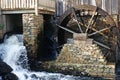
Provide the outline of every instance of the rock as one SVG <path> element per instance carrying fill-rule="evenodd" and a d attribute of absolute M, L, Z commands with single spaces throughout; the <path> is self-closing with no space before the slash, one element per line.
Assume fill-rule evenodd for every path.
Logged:
<path fill-rule="evenodd" d="M 19 80 L 17 76 L 16 75 L 12 73 L 9 73 L 7 74 L 3 76 L 2 75 L 2 80 Z"/>
<path fill-rule="evenodd" d="M 0 76 L 4 75 L 11 72 L 13 69 L 11 67 L 1 60 L 0 61 Z"/>
<path fill-rule="evenodd" d="M 2 80 L 2 77 L 0 75 L 0 80 Z"/>

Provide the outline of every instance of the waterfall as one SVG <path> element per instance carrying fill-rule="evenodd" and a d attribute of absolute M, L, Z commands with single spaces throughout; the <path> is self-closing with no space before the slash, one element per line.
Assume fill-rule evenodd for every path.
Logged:
<path fill-rule="evenodd" d="M 28 61 L 26 48 L 23 44 L 23 36 L 21 35 L 13 35 L 9 37 L 7 37 L 4 41 L 4 43 L 0 44 L 0 58 L 6 63 L 13 69 L 12 73 L 14 73 L 19 79 L 20 80 L 86 80 L 84 79 L 90 80 L 94 78 L 82 77 L 78 76 L 78 77 L 73 76 L 65 75 L 58 73 L 53 73 L 41 72 L 37 72 L 29 71 L 28 68 L 28 63 L 27 63 Z"/>

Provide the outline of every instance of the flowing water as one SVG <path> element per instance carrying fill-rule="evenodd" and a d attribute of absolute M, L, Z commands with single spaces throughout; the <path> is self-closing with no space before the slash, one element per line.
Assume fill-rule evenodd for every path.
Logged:
<path fill-rule="evenodd" d="M 26 47 L 23 45 L 23 41 L 22 37 L 23 39 L 22 35 L 14 35 L 10 36 L 11 37 L 5 39 L 4 42 L 5 43 L 0 44 L 0 56 L 4 62 L 5 62 L 13 69 L 12 73 L 16 74 L 18 76 L 19 80 L 96 80 L 95 78 L 87 77 L 83 77 L 79 76 L 77 77 L 68 75 L 64 75 L 59 73 L 49 73 L 42 71 L 44 72 L 35 72 L 28 70 L 28 63 Z M 102 79 L 96 79 L 99 80 L 100 80 Z"/>

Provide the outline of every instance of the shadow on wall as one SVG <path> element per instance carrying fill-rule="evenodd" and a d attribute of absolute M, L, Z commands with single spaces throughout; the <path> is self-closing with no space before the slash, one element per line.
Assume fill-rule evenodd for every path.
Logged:
<path fill-rule="evenodd" d="M 38 44 L 39 44 L 38 54 L 37 58 L 38 56 L 38 60 L 42 61 L 46 61 L 55 60 L 57 58 L 57 54 L 56 45 L 54 38 L 55 28 L 53 25 L 53 21 L 51 20 L 51 16 L 49 15 L 44 15 L 44 27 L 43 38 L 42 35 L 42 31 L 38 36 L 38 42 L 39 40 Z"/>

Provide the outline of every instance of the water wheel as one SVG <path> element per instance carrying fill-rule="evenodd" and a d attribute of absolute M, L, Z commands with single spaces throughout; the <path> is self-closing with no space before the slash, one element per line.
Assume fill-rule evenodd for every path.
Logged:
<path fill-rule="evenodd" d="M 111 62 L 115 61 L 115 57 L 117 45 L 117 40 L 118 30 L 114 21 L 110 15 L 106 12 L 100 8 L 95 6 L 89 5 L 77 5 L 79 6 L 75 6 L 67 10 L 59 19 L 59 23 L 56 25 L 59 27 L 58 32 L 58 42 L 59 46 L 60 46 L 66 43 L 68 38 L 73 38 L 73 33 L 83 33 L 87 34 L 88 38 L 94 39 L 93 40 L 94 44 L 97 44 L 100 48 L 102 52 L 105 56 L 108 61 L 113 61 Z"/>

